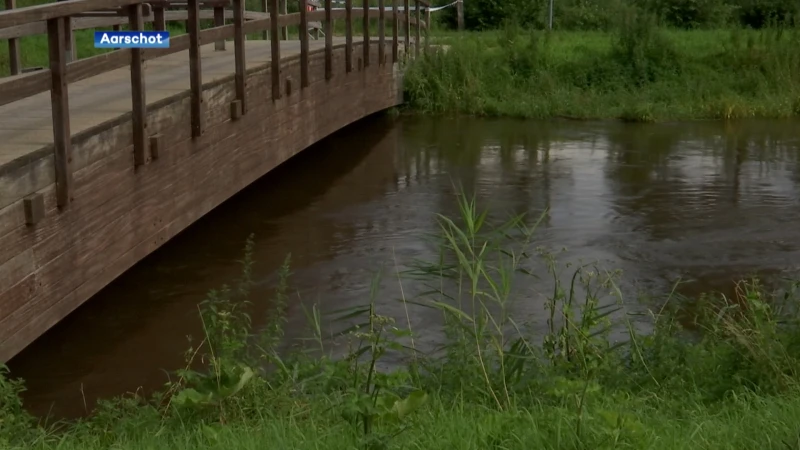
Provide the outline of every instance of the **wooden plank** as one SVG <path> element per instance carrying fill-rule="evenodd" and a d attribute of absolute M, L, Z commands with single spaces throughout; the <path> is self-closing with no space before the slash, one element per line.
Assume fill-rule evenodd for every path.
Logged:
<path fill-rule="evenodd" d="M 213 11 L 214 13 L 214 27 L 221 27 L 225 25 L 225 11 L 223 7 L 215 7 Z M 221 40 L 215 41 L 215 51 L 225 51 L 225 40 L 223 39 Z"/>
<path fill-rule="evenodd" d="M 299 26 L 300 42 L 300 68 L 301 72 L 300 76 L 301 82 L 301 89 L 305 88 L 309 85 L 308 64 L 308 40 L 309 40 L 307 11 L 308 5 L 307 0 L 299 0 L 299 6 L 300 22 Z"/>
<path fill-rule="evenodd" d="M 378 24 L 378 36 L 379 40 L 378 53 L 378 64 L 381 65 L 385 64 L 385 0 L 378 0 L 379 15 Z"/>
<path fill-rule="evenodd" d="M 332 7 L 332 0 L 325 0 L 325 18 L 324 22 L 325 44 L 325 76 L 326 80 L 330 80 L 333 75 L 333 30 Z"/>
<path fill-rule="evenodd" d="M 79 13 L 95 10 L 108 9 L 140 3 L 143 0 L 67 0 L 60 2 L 40 5 L 22 8 L 18 8 L 13 10 L 0 11 L 0 28 L 5 28 L 40 21 L 46 21 L 52 18 L 66 17 Z"/>
<path fill-rule="evenodd" d="M 20 44 L 18 39 L 9 39 L 8 42 L 9 66 L 11 75 L 17 75 L 21 73 L 22 67 L 20 49 Z M 5 0 L 5 10 L 16 9 L 16 0 Z"/>
<path fill-rule="evenodd" d="M 40 71 L 20 75 L 10 78 L 0 78 L 0 106 L 2 106 L 49 90 L 51 85 L 51 76 L 48 70 Z"/>
<path fill-rule="evenodd" d="M 146 162 L 146 118 L 147 110 L 146 103 L 145 74 L 143 66 L 142 49 L 136 48 L 132 48 L 130 54 L 130 69 L 132 104 L 132 119 L 134 155 L 134 167 L 143 166 Z M 129 29 L 132 31 L 140 31 L 144 29 L 142 18 L 142 5 L 138 4 L 129 7 Z"/>
<path fill-rule="evenodd" d="M 66 59 L 64 38 L 65 20 L 61 18 L 48 19 L 48 41 L 51 82 L 51 101 L 54 141 L 54 153 L 57 205 L 61 208 L 66 208 L 71 200 L 72 185 L 71 154 L 71 134 L 70 130 Z"/>
<path fill-rule="evenodd" d="M 130 57 L 131 49 L 118 49 L 113 51 L 77 60 L 67 64 L 68 74 L 68 82 L 73 83 L 127 66 L 130 64 Z M 125 20 L 130 20 L 126 17 Z"/>
<path fill-rule="evenodd" d="M 272 97 L 273 101 L 281 98 L 281 90 L 280 86 L 281 74 L 279 31 L 279 13 L 277 13 L 279 5 L 277 0 L 269 0 L 270 6 L 270 28 L 271 50 L 271 70 L 270 70 L 272 81 Z"/>
<path fill-rule="evenodd" d="M 203 101 L 200 45 L 199 0 L 189 0 L 189 8 L 188 31 L 190 43 L 189 47 L 190 85 L 192 103 L 191 104 L 191 110 L 192 136 L 196 138 L 202 135 L 204 131 Z"/>
<path fill-rule="evenodd" d="M 235 66 L 235 81 L 236 97 L 240 103 L 240 110 L 241 114 L 246 114 L 247 110 L 246 91 L 246 63 L 245 44 L 244 21 L 244 0 L 233 0 L 234 26 L 234 44 Z"/>
<path fill-rule="evenodd" d="M 399 27 L 398 4 L 398 0 L 392 0 L 392 62 L 398 62 L 399 38 Z"/>
<path fill-rule="evenodd" d="M 352 71 L 353 36 L 352 19 L 352 0 L 345 0 L 345 7 L 346 11 L 345 26 L 346 39 L 345 56 L 346 74 Z"/>
<path fill-rule="evenodd" d="M 364 44 L 362 45 L 363 53 L 363 63 L 364 67 L 368 67 L 370 62 L 370 33 L 369 0 L 363 0 L 363 7 L 362 5 L 363 12 L 363 40 Z"/>

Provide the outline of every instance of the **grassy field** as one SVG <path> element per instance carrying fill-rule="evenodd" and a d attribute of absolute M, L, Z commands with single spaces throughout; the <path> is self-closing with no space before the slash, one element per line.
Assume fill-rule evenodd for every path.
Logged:
<path fill-rule="evenodd" d="M 616 282 L 622 274 L 587 266 L 565 270 L 549 252 L 536 246 L 536 218 L 515 217 L 504 223 L 480 213 L 469 200 L 461 198 L 460 217 L 439 217 L 441 258 L 421 263 L 400 279 L 429 283 L 431 290 L 421 298 L 402 299 L 403 303 L 439 309 L 448 339 L 439 353 L 429 355 L 418 351 L 414 340 L 423 335 L 405 326 L 406 318 L 387 318 L 374 308 L 378 292 L 361 307 L 339 312 L 337 323 L 345 327 L 336 338 L 346 351 L 342 357 L 332 357 L 330 343 L 324 340 L 318 309 L 309 310 L 309 341 L 294 351 L 276 351 L 282 340 L 283 315 L 291 287 L 290 257 L 282 267 L 273 300 L 274 309 L 263 328 L 255 331 L 247 314 L 251 245 L 246 248 L 241 279 L 211 294 L 201 308 L 206 338 L 187 350 L 187 362 L 203 360 L 207 365 L 179 371 L 163 392 L 149 399 L 130 397 L 105 401 L 92 416 L 79 422 L 42 424 L 26 416 L 18 397 L 22 384 L 0 376 L 0 449 L 199 449 L 323 448 L 510 449 L 800 449 L 800 323 L 796 314 L 797 282 L 773 293 L 754 280 L 741 283 L 732 299 L 713 295 L 683 300 L 669 293 L 654 296 L 662 306 L 649 317 L 650 331 L 640 334 L 625 310 Z M 540 300 L 514 288 L 533 264 L 544 264 L 557 282 L 551 296 Z M 508 306 L 516 301 L 543 301 L 550 315 L 545 333 L 528 331 L 522 318 L 508 317 Z M 680 327 L 676 318 L 687 301 L 694 303 L 689 329 Z M 611 329 L 627 330 L 627 338 L 615 345 L 608 338 Z M 405 363 L 387 370 L 386 356 L 400 356 Z"/>
<path fill-rule="evenodd" d="M 783 118 L 800 115 L 800 30 L 670 30 L 658 28 L 645 20 L 632 20 L 615 32 L 560 31 L 551 34 L 512 27 L 500 31 L 437 36 L 438 42 L 450 47 L 414 64 L 406 76 L 405 85 L 410 106 L 418 111 L 434 113 L 461 113 L 493 116 L 498 115 L 531 118 L 563 117 L 581 119 L 618 119 L 636 121 L 749 118 Z"/>

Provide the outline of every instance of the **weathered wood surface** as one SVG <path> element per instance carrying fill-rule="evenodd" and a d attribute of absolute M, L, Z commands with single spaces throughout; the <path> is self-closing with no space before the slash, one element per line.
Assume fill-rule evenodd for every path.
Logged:
<path fill-rule="evenodd" d="M 120 69 L 68 85 L 72 137 L 72 201 L 68 209 L 58 212 L 53 157 L 50 93 L 44 93 L 0 108 L 0 361 L 7 360 L 130 267 L 232 195 L 302 149 L 358 119 L 401 102 L 401 78 L 398 65 L 378 65 L 346 73 L 344 47 L 338 44 L 332 54 L 333 77 L 326 81 L 324 40 L 309 43 L 309 87 L 301 90 L 298 82 L 291 93 L 273 101 L 270 63 L 270 42 L 246 41 L 246 77 L 247 113 L 231 120 L 231 105 L 236 99 L 234 51 L 215 52 L 213 42 L 201 48 L 205 134 L 192 139 L 188 51 L 149 61 L 144 65 L 147 108 L 146 130 L 157 141 L 155 156 L 151 147 L 146 163 L 134 169 L 134 153 L 130 69 Z M 281 41 L 283 79 L 300 80 L 299 42 Z M 32 226 L 31 195 L 43 195 L 43 217 L 38 210 Z M 372 43 L 371 54 L 377 58 L 377 45 Z"/>

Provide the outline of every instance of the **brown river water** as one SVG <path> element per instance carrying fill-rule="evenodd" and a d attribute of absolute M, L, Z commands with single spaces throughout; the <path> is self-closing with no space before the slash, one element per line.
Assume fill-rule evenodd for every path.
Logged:
<path fill-rule="evenodd" d="M 305 314 L 301 304 L 319 304 L 323 312 L 367 303 L 374 273 L 384 271 L 377 303 L 383 313 L 407 320 L 405 308 L 395 300 L 402 294 L 411 298 L 423 288 L 410 281 L 399 282 L 395 274 L 416 258 L 432 257 L 436 250 L 424 236 L 437 230 L 436 214 L 456 215 L 456 185 L 476 196 L 478 206 L 500 216 L 526 212 L 533 218 L 550 211 L 536 235 L 536 244 L 560 250 L 559 261 L 595 261 L 607 269 L 622 269 L 625 290 L 635 300 L 637 291 L 667 292 L 678 278 L 688 282 L 680 287 L 686 294 L 729 289 L 735 278 L 757 273 L 766 278 L 795 277 L 800 269 L 800 121 L 772 121 L 671 123 L 648 125 L 607 122 L 544 122 L 463 118 L 391 117 L 379 115 L 354 124 L 299 155 L 228 201 L 119 278 L 10 362 L 11 373 L 27 380 L 26 404 L 35 414 L 62 417 L 83 415 L 100 398 L 162 387 L 169 371 L 181 367 L 188 335 L 200 335 L 197 305 L 209 290 L 236 279 L 247 235 L 255 234 L 255 323 L 269 312 L 267 301 L 276 282 L 275 272 L 287 254 L 292 252 L 292 301 L 288 309 L 287 336 L 293 338 L 307 336 Z M 421 341 L 440 339 L 424 332 L 436 328 L 441 317 L 431 309 L 409 309 L 410 320 Z M 514 308 L 515 314 L 531 316 L 533 325 L 543 326 L 542 302 L 531 297 Z"/>

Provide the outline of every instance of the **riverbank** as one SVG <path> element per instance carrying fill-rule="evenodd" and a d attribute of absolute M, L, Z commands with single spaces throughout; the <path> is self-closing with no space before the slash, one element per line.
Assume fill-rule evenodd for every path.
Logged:
<path fill-rule="evenodd" d="M 637 122 L 674 120 L 760 118 L 783 118 L 800 115 L 800 29 L 775 30 L 669 30 L 659 28 L 644 18 L 632 18 L 613 32 L 556 31 L 551 34 L 511 27 L 504 30 L 457 35 L 443 34 L 434 40 L 448 48 L 414 64 L 405 77 L 406 98 L 414 110 L 432 113 L 463 113 L 476 115 L 530 118 L 618 119 Z"/>
<path fill-rule="evenodd" d="M 206 339 L 193 342 L 187 352 L 187 370 L 179 371 L 163 392 L 147 399 L 132 397 L 104 402 L 92 416 L 79 422 L 37 426 L 24 414 L 17 394 L 21 386 L 0 377 L 0 447 L 33 449 L 334 448 L 650 448 L 775 449 L 798 448 L 800 409 L 800 322 L 793 308 L 797 301 L 796 284 L 774 293 L 754 280 L 740 284 L 733 297 L 710 296 L 684 300 L 669 292 L 651 297 L 658 307 L 644 322 L 624 313 L 624 301 L 616 285 L 621 274 L 587 266 L 562 270 L 554 255 L 536 246 L 536 218 L 515 217 L 499 225 L 462 198 L 459 217 L 439 217 L 441 260 L 419 263 L 407 276 L 433 286 L 422 298 L 402 299 L 405 306 L 420 305 L 440 311 L 448 339 L 442 351 L 423 353 L 414 339 L 429 330 L 408 330 L 405 317 L 385 317 L 368 298 L 363 306 L 340 312 L 331 321 L 339 330 L 336 348 L 323 338 L 326 320 L 314 309 L 308 310 L 310 342 L 291 352 L 282 347 L 284 318 L 292 289 L 289 257 L 280 271 L 266 326 L 255 330 L 247 313 L 253 263 L 251 243 L 246 249 L 241 278 L 230 287 L 211 292 L 201 309 Z M 530 332 L 523 318 L 508 316 L 509 304 L 521 301 L 542 301 L 550 315 L 545 334 Z M 551 295 L 541 299 L 515 287 L 536 264 L 545 264 L 557 283 Z M 619 345 L 609 339 L 612 329 L 628 332 Z M 392 371 L 385 370 L 389 360 L 404 361 Z"/>

